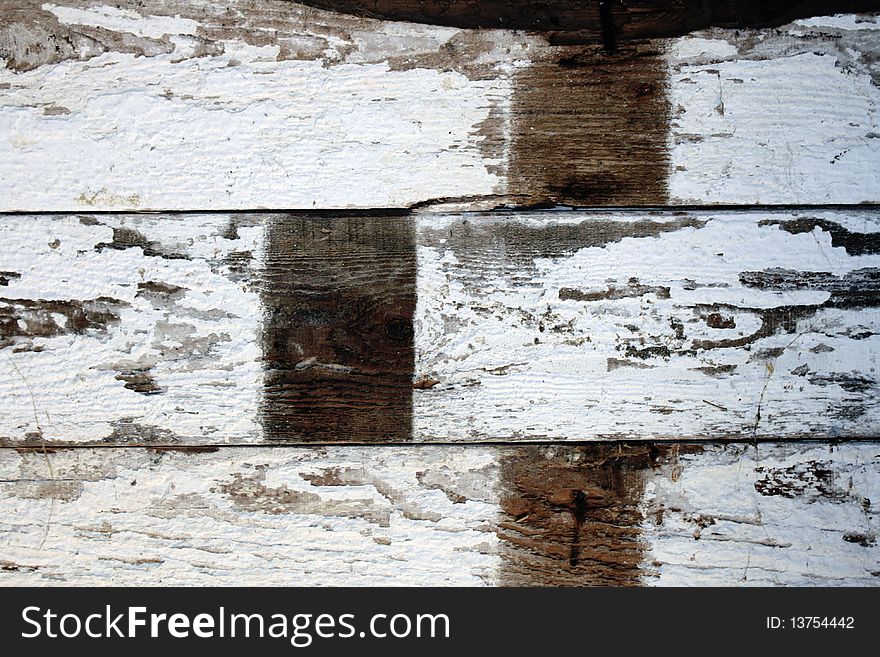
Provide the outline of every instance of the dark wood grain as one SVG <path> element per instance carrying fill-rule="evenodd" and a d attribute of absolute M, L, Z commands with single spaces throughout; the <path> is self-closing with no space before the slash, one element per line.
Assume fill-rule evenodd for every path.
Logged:
<path fill-rule="evenodd" d="M 578 42 L 612 44 L 620 40 L 675 36 L 706 27 L 769 27 L 807 16 L 870 11 L 880 7 L 878 0 L 847 0 L 831 3 L 812 0 L 590 0 L 301 0 L 303 4 L 366 17 L 446 25 L 465 28 L 501 28 L 537 31 L 577 33 Z"/>
<path fill-rule="evenodd" d="M 312 216 L 284 216 L 273 218 L 267 229 L 267 251 L 262 290 L 264 317 L 262 333 L 265 373 L 262 421 L 267 440 L 352 440 L 363 441 L 406 440 L 411 439 L 414 356 L 412 323 L 416 299 L 415 231 L 412 220 L 401 216 L 357 216 L 325 218 Z"/>
<path fill-rule="evenodd" d="M 698 453 L 701 446 L 646 444 L 637 446 L 615 445 L 583 446 L 563 449 L 534 446 L 506 450 L 500 460 L 502 493 L 500 501 L 505 517 L 499 524 L 499 536 L 502 540 L 500 581 L 506 586 L 633 586 L 643 582 L 645 557 L 640 528 L 643 521 L 642 505 L 646 474 L 661 467 L 675 465 L 680 453 Z"/>
<path fill-rule="evenodd" d="M 658 205 L 666 203 L 669 156 L 666 144 L 670 115 L 666 92 L 667 68 L 657 43 L 622 46 L 613 53 L 607 53 L 599 46 L 568 46 L 554 49 L 516 74 L 511 112 L 511 145 L 508 178 L 510 190 L 520 204 L 621 205 Z"/>

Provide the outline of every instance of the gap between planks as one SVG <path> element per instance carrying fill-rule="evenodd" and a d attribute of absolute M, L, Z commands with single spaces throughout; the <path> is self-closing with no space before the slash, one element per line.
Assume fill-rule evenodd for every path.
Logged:
<path fill-rule="evenodd" d="M 371 217 L 400 217 L 455 213 L 481 215 L 545 212 L 571 212 L 604 214 L 613 213 L 674 212 L 697 212 L 720 213 L 749 212 L 869 211 L 880 210 L 880 203 L 820 204 L 722 204 L 709 206 L 689 204 L 655 205 L 594 205 L 588 206 L 556 204 L 552 205 L 499 205 L 487 209 L 459 207 L 451 210 L 447 204 L 459 203 L 456 199 L 445 199 L 435 204 L 429 201 L 406 207 L 344 208 L 315 208 L 177 209 L 87 210 L 81 209 L 59 210 L 0 210 L 0 217 L 31 216 L 97 215 L 102 216 L 167 215 L 200 215 L 204 216 L 236 214 L 245 215 L 276 214 L 295 214 L 304 216 L 332 218 Z"/>
<path fill-rule="evenodd" d="M 0 450 L 14 450 L 20 452 L 54 453 L 58 451 L 79 450 L 151 449 L 156 451 L 203 452 L 214 452 L 223 449 L 294 449 L 338 447 L 365 448 L 398 448 L 519 447 L 525 446 L 574 448 L 581 447 L 609 447 L 632 448 L 653 445 L 699 447 L 719 446 L 798 445 L 826 445 L 831 447 L 858 444 L 880 443 L 880 435 L 864 435 L 833 439 L 825 437 L 811 437 L 781 438 L 770 436 L 757 436 L 753 438 L 727 437 L 614 439 L 536 440 L 498 440 L 436 441 L 426 438 L 415 441 L 374 442 L 364 441 L 306 441 L 277 443 L 214 443 L 190 445 L 175 443 L 111 443 L 101 444 L 95 443 L 27 445 L 0 444 Z"/>

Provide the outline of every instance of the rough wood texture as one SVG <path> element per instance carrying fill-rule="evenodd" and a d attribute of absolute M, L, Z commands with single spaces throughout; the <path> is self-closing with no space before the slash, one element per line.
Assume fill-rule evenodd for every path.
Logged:
<path fill-rule="evenodd" d="M 324 11 L 281 0 L 210 2 L 206 0 L 151 0 L 111 6 L 95 0 L 0 1 L 0 209 L 1 210 L 315 208 L 405 207 L 453 201 L 474 206 L 557 204 L 859 203 L 880 201 L 878 28 L 875 16 L 802 19 L 776 29 L 712 29 L 675 39 L 647 42 L 622 40 L 613 54 L 601 45 L 572 45 L 552 35 L 389 22 Z M 779 20 L 778 3 L 735 3 L 746 14 L 767 8 Z"/>
<path fill-rule="evenodd" d="M 0 566 L 0 585 L 151 584 L 391 585 L 514 584 L 585 585 L 595 584 L 872 585 L 880 574 L 877 505 L 880 494 L 880 444 L 814 445 L 703 446 L 619 446 L 552 448 L 431 447 L 298 449 L 236 448 L 186 452 L 139 449 L 78 449 L 53 452 L 0 450 Z"/>
<path fill-rule="evenodd" d="M 597 48 L 563 47 L 550 49 L 516 74 L 510 116 L 510 144 L 507 183 L 508 191 L 520 205 L 563 203 L 573 205 L 662 205 L 668 200 L 667 183 L 670 163 L 667 140 L 671 119 L 666 87 L 667 67 L 658 42 L 624 47 L 611 54 L 601 54 Z"/>
<path fill-rule="evenodd" d="M 210 216 L 187 222 L 164 216 L 81 216 L 5 217 L 2 222 L 2 266 L 20 275 L 1 288 L 0 322 L 3 350 L 0 395 L 6 402 L 1 413 L 4 435 L 66 439 L 89 435 L 91 441 L 169 443 L 179 434 L 220 442 L 257 433 L 262 377 L 259 336 L 261 308 L 259 295 L 252 285 L 253 262 L 263 241 L 263 228 L 244 217 Z"/>
<path fill-rule="evenodd" d="M 0 413 L 0 439 L 6 444 L 218 444 L 259 442 L 561 440 L 581 439 L 871 437 L 880 433 L 876 362 L 880 353 L 880 216 L 875 210 L 840 211 L 560 212 L 397 215 L 7 215 L 0 223 L 0 395 L 8 402 Z"/>
<path fill-rule="evenodd" d="M 262 346 L 265 374 L 261 417 L 266 441 L 335 440 L 344 435 L 364 442 L 409 440 L 412 435 L 412 398 L 414 363 L 413 320 L 416 303 L 415 223 L 408 217 L 358 216 L 333 220 L 317 217 L 280 216 L 269 219 L 260 289 L 263 308 Z"/>
<path fill-rule="evenodd" d="M 697 211 L 566 211 L 558 205 L 610 206 L 859 204 L 880 202 L 880 23 L 877 15 L 816 16 L 823 11 L 874 11 L 880 2 L 661 0 L 540 2 L 358 0 L 138 0 L 0 0 L 0 343 L 0 585 L 22 584 L 783 585 L 880 583 L 880 442 L 880 413 L 877 367 L 880 344 L 880 212 L 873 209 Z M 100 210 L 203 210 L 202 214 L 104 214 Z M 691 438 L 743 440 L 723 447 Z M 797 442 L 804 438 L 847 441 L 839 445 Z"/>

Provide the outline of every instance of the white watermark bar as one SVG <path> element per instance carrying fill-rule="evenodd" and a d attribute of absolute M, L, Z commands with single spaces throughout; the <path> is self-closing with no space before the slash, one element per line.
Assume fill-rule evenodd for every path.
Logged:
<path fill-rule="evenodd" d="M 685 633 L 693 643 L 722 640 L 733 647 L 761 646 L 794 649 L 801 647 L 846 649 L 870 638 L 876 588 L 645 589 L 605 588 L 539 589 L 405 588 L 125 588 L 8 588 L 0 600 L 4 621 L 0 638 L 16 655 L 43 649 L 85 647 L 94 655 L 118 655 L 121 648 L 143 645 L 182 654 L 195 646 L 220 642 L 239 648 L 253 647 L 263 654 L 286 654 L 293 650 L 328 656 L 347 649 L 381 649 L 384 654 L 450 654 L 450 650 L 491 646 L 493 650 L 534 651 L 595 635 L 625 637 L 629 649 L 650 648 L 665 637 Z"/>

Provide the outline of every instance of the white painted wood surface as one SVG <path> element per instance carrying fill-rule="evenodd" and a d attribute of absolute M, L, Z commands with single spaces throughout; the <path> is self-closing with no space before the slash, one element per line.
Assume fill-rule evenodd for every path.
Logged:
<path fill-rule="evenodd" d="M 21 272 L 1 289 L 5 308 L 26 331 L 28 321 L 48 320 L 50 337 L 32 342 L 15 338 L 3 347 L 1 395 L 6 402 L 2 411 L 3 435 L 20 437 L 32 431 L 50 440 L 94 441 L 113 436 L 112 442 L 174 441 L 174 434 L 198 441 L 219 442 L 244 440 L 260 431 L 256 421 L 261 379 L 260 349 L 257 340 L 261 312 L 256 292 L 249 290 L 247 267 L 252 254 L 257 257 L 263 228 L 240 226 L 235 240 L 222 237 L 230 218 L 222 216 L 200 216 L 196 222 L 161 216 L 83 218 L 78 216 L 3 217 L 1 270 Z M 44 300 L 42 307 L 52 308 L 52 302 L 80 300 L 109 310 L 109 322 L 81 332 L 73 331 L 73 317 L 49 310 L 29 315 L 20 300 Z M 113 249 L 114 227 L 135 229 L 148 243 L 156 239 L 156 255 L 146 256 L 142 247 Z M 158 394 L 146 394 L 127 388 L 123 377 L 143 371 L 159 377 Z"/>
<path fill-rule="evenodd" d="M 140 449 L 79 449 L 49 453 L 0 450 L 0 585 L 146 584 L 333 585 L 486 585 L 510 583 L 520 561 L 528 563 L 543 539 L 532 532 L 533 550 L 508 539 L 529 528 L 528 519 L 511 517 L 504 508 L 511 495 L 504 464 L 518 448 L 424 446 L 387 448 L 225 448 L 213 453 L 174 453 Z M 642 555 L 629 575 L 648 585 L 714 584 L 727 585 L 874 585 L 880 575 L 877 504 L 880 497 L 880 445 L 872 443 L 833 447 L 818 445 L 775 445 L 708 447 L 698 454 L 684 454 L 647 473 L 635 525 L 631 528 Z M 577 473 L 577 457 L 553 448 L 534 458 L 535 473 L 567 457 Z M 590 581 L 589 565 L 570 578 L 573 585 Z M 576 572 L 561 557 L 553 577 Z"/>
<path fill-rule="evenodd" d="M 880 217 L 874 210 L 809 212 L 589 212 L 425 215 L 413 217 L 417 258 L 413 438 L 420 441 L 547 440 L 754 437 L 869 437 L 878 435 L 877 369 L 880 340 L 877 311 Z M 237 444 L 263 441 L 259 413 L 263 387 L 260 293 L 268 227 L 279 218 L 272 215 L 109 215 L 5 216 L 0 224 L 0 317 L 4 321 L 0 349 L 0 436 L 5 444 Z M 337 239 L 347 231 L 346 218 L 327 219 L 321 237 Z"/>
<path fill-rule="evenodd" d="M 513 140 L 517 76 L 531 65 L 563 53 L 539 36 L 503 31 L 475 31 L 358 19 L 273 0 L 258 3 L 157 0 L 112 6 L 90 0 L 32 1 L 0 4 L 0 53 L 7 66 L 0 70 L 0 210 L 322 208 L 404 207 L 450 197 L 485 206 L 530 198 L 531 189 L 522 189 Z M 770 32 L 710 30 L 660 44 L 667 70 L 665 86 L 671 114 L 668 136 L 668 189 L 647 190 L 650 203 L 856 203 L 880 201 L 878 26 L 875 18 L 832 17 L 806 20 Z M 581 138 L 588 147 L 592 127 L 586 124 Z"/>
<path fill-rule="evenodd" d="M 650 556 L 659 570 L 659 578 L 647 583 L 686 586 L 698 581 L 700 585 L 877 585 L 880 550 L 876 547 L 877 525 L 876 503 L 880 474 L 877 443 L 839 446 L 739 446 L 682 459 L 680 476 L 657 477 L 647 482 L 646 507 L 656 512 L 658 505 L 673 512 L 649 523 Z"/>
<path fill-rule="evenodd" d="M 415 395 L 415 435 L 460 440 L 494 437 L 561 440 L 573 438 L 871 436 L 878 432 L 876 369 L 880 352 L 877 309 L 867 303 L 834 301 L 833 281 L 853 280 L 849 294 L 857 295 L 855 277 L 873 277 L 880 260 L 878 252 L 851 255 L 819 226 L 793 235 L 777 224 L 807 218 L 804 214 L 749 212 L 580 214 L 576 212 L 474 218 L 466 226 L 460 216 L 424 219 L 419 234 L 419 328 L 416 335 L 418 375 L 440 383 Z M 869 211 L 809 214 L 870 239 L 880 228 L 877 214 Z M 755 273 L 773 272 L 801 283 L 757 286 Z M 811 285 L 811 272 L 828 272 L 828 284 Z"/>
<path fill-rule="evenodd" d="M 672 42 L 668 51 L 670 74 L 668 91 L 671 110 L 669 200 L 673 203 L 785 204 L 875 202 L 880 186 L 880 119 L 876 113 L 880 76 L 876 53 L 880 45 L 878 18 L 838 17 L 804 19 L 778 30 L 736 32 L 711 30 Z"/>
<path fill-rule="evenodd" d="M 567 153 L 543 171 L 522 135 L 554 129 L 553 104 L 543 116 L 524 103 L 523 85 L 541 85 L 541 69 L 562 58 L 590 71 L 604 56 L 598 48 L 550 46 L 544 36 L 499 30 L 479 31 L 358 19 L 278 0 L 150 0 L 109 4 L 104 0 L 0 0 L 0 208 L 0 221 L 0 585 L 146 584 L 461 585 L 637 583 L 652 585 L 876 585 L 880 576 L 880 444 L 855 440 L 836 446 L 795 440 L 877 438 L 880 422 L 877 387 L 880 214 L 874 210 L 458 213 L 454 211 L 553 200 L 553 186 L 602 186 L 603 180 L 559 180 Z M 634 177 L 657 160 L 665 173 L 625 204 L 855 204 L 880 202 L 880 23 L 875 15 L 803 19 L 775 30 L 713 30 L 638 46 L 662 64 L 649 84 L 669 111 L 666 133 L 644 132 L 661 150 L 636 163 L 638 148 L 598 120 L 573 127 L 577 144 Z M 369 209 L 428 205 L 413 215 L 417 265 L 412 440 L 452 442 L 757 438 L 781 441 L 750 446 L 675 445 L 648 466 L 621 466 L 619 491 L 595 474 L 617 462 L 612 447 L 463 445 L 266 447 L 260 412 L 264 382 L 261 330 L 270 214 L 88 214 L 100 210 Z M 558 72 L 546 78 L 548 98 L 591 86 Z M 584 527 L 576 526 L 575 490 L 600 511 Z M 200 452 L 115 446 L 208 446 Z M 327 218 L 327 235 L 345 229 L 345 217 Z"/>

